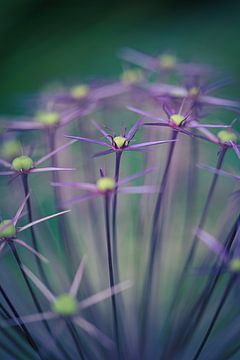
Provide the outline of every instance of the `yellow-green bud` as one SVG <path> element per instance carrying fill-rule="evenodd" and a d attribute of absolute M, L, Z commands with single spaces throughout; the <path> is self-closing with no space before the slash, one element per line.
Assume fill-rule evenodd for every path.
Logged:
<path fill-rule="evenodd" d="M 129 69 L 127 70 L 126 70 L 122 73 L 121 78 L 122 82 L 128 84 L 133 84 L 138 83 L 142 81 L 143 81 L 143 74 L 141 70 L 139 69 Z"/>
<path fill-rule="evenodd" d="M 8 159 L 16 156 L 21 153 L 21 146 L 19 142 L 14 140 L 9 140 L 11 141 L 7 141 L 3 144 L 2 151 L 3 157 Z"/>
<path fill-rule="evenodd" d="M 76 86 L 75 86 L 71 88 L 70 92 L 72 97 L 75 99 L 80 99 L 84 98 L 88 95 L 90 90 L 88 85 L 81 84 Z"/>
<path fill-rule="evenodd" d="M 240 272 L 240 258 L 235 258 L 231 260 L 229 266 L 231 271 L 234 272 Z"/>
<path fill-rule="evenodd" d="M 74 315 L 77 313 L 77 302 L 75 298 L 71 295 L 66 293 L 59 296 L 58 296 L 52 304 L 52 311 L 59 315 L 65 316 L 69 316 Z"/>
<path fill-rule="evenodd" d="M 159 56 L 160 66 L 163 68 L 167 69 L 171 69 L 175 67 L 177 62 L 177 60 L 175 56 L 167 54 L 166 54 Z"/>
<path fill-rule="evenodd" d="M 36 116 L 36 121 L 43 124 L 47 126 L 52 126 L 57 124 L 60 120 L 60 114 L 57 112 L 38 112 Z"/>
<path fill-rule="evenodd" d="M 15 158 L 12 162 L 12 168 L 17 171 L 25 170 L 26 171 L 32 168 L 33 166 L 33 161 L 30 157 L 26 156 L 22 156 Z"/>
<path fill-rule="evenodd" d="M 185 119 L 185 117 L 179 114 L 174 114 L 170 116 L 170 118 L 171 122 L 178 126 L 180 126 L 183 122 Z"/>
<path fill-rule="evenodd" d="M 193 87 L 189 89 L 188 94 L 191 96 L 198 96 L 200 92 L 200 89 L 197 87 Z"/>
<path fill-rule="evenodd" d="M 12 238 L 16 236 L 16 229 L 15 225 L 10 221 L 12 220 L 5 220 L 0 223 L 0 239 L 1 238 Z M 2 231 L 1 229 L 3 227 L 6 226 Z"/>
<path fill-rule="evenodd" d="M 127 141 L 126 138 L 125 138 L 121 136 L 117 136 L 113 138 L 113 140 L 117 148 L 120 149 L 125 145 L 127 145 Z"/>
<path fill-rule="evenodd" d="M 217 135 L 220 140 L 222 143 L 226 143 L 231 141 L 236 143 L 237 141 L 237 137 L 233 132 L 225 130 L 220 130 L 222 131 L 219 131 Z"/>
<path fill-rule="evenodd" d="M 115 180 L 113 178 L 107 177 L 102 177 L 97 180 L 96 185 L 99 191 L 103 192 L 110 191 L 114 190 L 116 186 Z"/>

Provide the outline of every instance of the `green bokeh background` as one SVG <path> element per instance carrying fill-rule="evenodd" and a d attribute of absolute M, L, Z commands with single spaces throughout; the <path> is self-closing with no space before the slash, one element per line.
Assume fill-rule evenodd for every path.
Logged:
<path fill-rule="evenodd" d="M 237 96 L 240 76 L 239 9 L 238 1 L 217 1 L 210 4 L 206 1 L 187 2 L 174 0 L 118 2 L 107 0 L 93 2 L 54 0 L 2 0 L 0 7 L 0 46 L 1 50 L 0 63 L 0 84 L 1 114 L 19 112 L 21 97 L 28 96 L 48 83 L 54 81 L 88 79 L 95 76 L 102 76 L 107 77 L 118 74 L 121 70 L 121 62 L 116 56 L 119 49 L 124 46 L 130 46 L 144 51 L 156 53 L 167 50 L 171 50 L 185 60 L 203 61 L 226 69 L 236 80 L 236 84 L 228 94 Z"/>

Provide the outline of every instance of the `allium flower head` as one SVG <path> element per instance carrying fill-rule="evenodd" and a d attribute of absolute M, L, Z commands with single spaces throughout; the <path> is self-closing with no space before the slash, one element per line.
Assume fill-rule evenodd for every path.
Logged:
<path fill-rule="evenodd" d="M 0 251 L 2 251 L 5 246 L 8 242 L 13 242 L 25 248 L 31 252 L 36 256 L 42 260 L 46 262 L 46 258 L 44 257 L 38 252 L 26 243 L 18 238 L 17 239 L 18 234 L 40 223 L 69 212 L 69 210 L 64 211 L 33 221 L 26 225 L 21 227 L 17 227 L 18 220 L 20 219 L 26 203 L 28 199 L 30 194 L 28 194 L 18 209 L 15 215 L 12 219 L 6 219 L 1 221 L 0 226 Z"/>
<path fill-rule="evenodd" d="M 9 169 L 9 171 L 4 171 L 0 172 L 0 175 L 6 176 L 15 174 L 18 175 L 24 174 L 37 173 L 53 171 L 70 171 L 75 170 L 74 168 L 54 167 L 39 167 L 39 165 L 46 161 L 59 152 L 65 149 L 69 146 L 75 142 L 76 141 L 70 141 L 44 156 L 37 161 L 32 161 L 34 160 L 30 157 L 26 155 L 19 156 L 14 159 L 13 159 L 12 163 L 8 163 L 10 162 L 0 159 L 0 164 Z"/>
<path fill-rule="evenodd" d="M 133 151 L 143 151 L 146 147 L 172 142 L 173 140 L 156 141 L 140 143 L 132 145 L 130 143 L 134 137 L 139 128 L 142 126 L 143 122 L 142 120 L 138 120 L 127 133 L 126 129 L 120 132 L 120 135 L 107 133 L 101 126 L 94 121 L 93 123 L 102 134 L 106 140 L 105 142 L 97 140 L 82 137 L 74 136 L 66 136 L 66 137 L 81 141 L 95 144 L 109 148 L 108 150 L 97 153 L 93 156 L 96 157 L 103 156 L 114 152 Z"/>

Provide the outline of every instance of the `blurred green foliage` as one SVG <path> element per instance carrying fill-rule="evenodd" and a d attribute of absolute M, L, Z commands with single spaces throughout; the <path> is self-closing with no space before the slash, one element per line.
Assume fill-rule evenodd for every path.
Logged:
<path fill-rule="evenodd" d="M 3 0 L 1 4 L 0 21 L 0 46 L 1 52 L 0 63 L 1 83 L 0 81 L 1 113 L 12 113 L 18 111 L 21 98 L 27 97 L 33 92 L 41 88 L 50 82 L 85 79 L 96 76 L 110 76 L 118 74 L 121 69 L 121 62 L 117 57 L 118 49 L 124 46 L 128 46 L 155 53 L 167 50 L 171 50 L 184 59 L 202 61 L 222 67 L 229 71 L 237 81 L 240 77 L 240 69 L 239 65 L 240 49 L 238 38 L 239 29 L 238 20 L 239 9 L 238 2 L 217 1 L 210 4 L 206 1 L 192 2 L 170 0 L 150 1 L 142 3 L 138 1 L 116 3 L 106 0 L 95 2 L 72 1 L 20 0 Z M 236 87 L 231 95 L 236 95 Z"/>

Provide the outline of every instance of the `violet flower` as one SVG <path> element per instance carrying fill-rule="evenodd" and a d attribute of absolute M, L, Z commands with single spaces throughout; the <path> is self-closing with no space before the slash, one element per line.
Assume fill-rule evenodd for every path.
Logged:
<path fill-rule="evenodd" d="M 116 192 L 124 194 L 137 194 L 154 193 L 158 190 L 156 186 L 142 185 L 144 186 L 124 186 L 129 182 L 135 179 L 143 176 L 154 170 L 152 169 L 147 169 L 147 170 L 131 175 L 120 180 L 117 183 L 114 178 L 102 175 L 96 182 L 95 184 L 91 183 L 83 182 L 70 182 L 54 183 L 50 183 L 54 186 L 61 187 L 68 187 L 86 191 L 84 195 L 80 196 L 69 201 L 67 201 L 67 204 L 73 204 L 87 200 L 93 199 L 101 196 L 114 194 Z"/>
<path fill-rule="evenodd" d="M 147 122 L 143 125 L 152 126 L 156 126 L 169 127 L 175 130 L 190 136 L 193 137 L 197 137 L 206 140 L 211 141 L 209 136 L 204 136 L 198 135 L 192 132 L 191 133 L 191 129 L 201 129 L 204 134 L 205 135 L 204 128 L 229 128 L 229 125 L 215 124 L 204 124 L 197 121 L 196 117 L 192 115 L 192 108 L 188 111 L 183 111 L 182 109 L 184 101 L 177 111 L 174 107 L 170 107 L 166 102 L 163 106 L 163 109 L 167 116 L 167 119 L 164 118 L 149 112 L 130 106 L 126 107 L 131 111 L 139 115 L 155 120 L 155 122 Z"/>
<path fill-rule="evenodd" d="M 75 141 L 71 141 L 59 147 L 53 151 L 47 154 L 38 160 L 37 161 L 33 161 L 31 157 L 24 155 L 16 157 L 11 163 L 3 159 L 0 159 L 0 164 L 9 169 L 9 170 L 0 172 L 0 176 L 19 175 L 35 173 L 39 173 L 53 171 L 72 171 L 76 169 L 74 168 L 56 167 L 39 167 L 39 164 L 40 165 L 46 161 L 59 152 L 65 149 L 69 146 L 73 144 Z"/>
<path fill-rule="evenodd" d="M 83 330 L 89 334 L 89 335 L 94 337 L 107 348 L 112 348 L 114 345 L 113 341 L 99 330 L 96 326 L 87 320 L 82 315 L 82 311 L 125 290 L 129 289 L 132 285 L 130 281 L 126 281 L 118 284 L 113 287 L 107 288 L 78 302 L 77 296 L 82 279 L 83 278 L 85 257 L 83 257 L 82 261 L 81 261 L 69 290 L 57 296 L 52 293 L 37 276 L 34 275 L 27 267 L 23 265 L 23 269 L 27 276 L 28 276 L 50 304 L 50 310 L 46 312 L 31 315 L 21 316 L 21 322 L 25 324 L 46 320 L 58 319 L 63 322 L 63 326 L 66 319 L 70 319 Z M 15 326 L 17 318 L 13 318 L 6 322 L 2 323 L 3 326 Z"/>
<path fill-rule="evenodd" d="M 212 68 L 209 66 L 200 64 L 188 63 L 182 63 L 178 61 L 177 57 L 169 53 L 163 53 L 156 57 L 149 55 L 133 49 L 125 48 L 120 53 L 121 58 L 127 61 L 136 65 L 140 66 L 145 69 L 154 72 L 168 72 L 173 71 L 181 74 L 194 76 L 192 75 L 208 75 L 212 72 Z"/>
<path fill-rule="evenodd" d="M 30 246 L 22 240 L 18 238 L 18 234 L 40 223 L 69 212 L 71 210 L 67 210 L 41 218 L 21 227 L 17 227 L 18 220 L 20 219 L 26 203 L 30 195 L 29 193 L 25 198 L 12 219 L 6 219 L 1 221 L 0 226 L 0 252 L 2 251 L 7 243 L 12 243 L 17 244 L 25 248 L 31 252 L 41 260 L 48 263 L 48 260 L 37 251 Z"/>
<path fill-rule="evenodd" d="M 112 135 L 106 132 L 100 125 L 95 122 L 94 123 L 97 128 L 102 134 L 106 138 L 106 142 L 93 139 L 81 137 L 73 136 L 66 136 L 67 138 L 71 138 L 77 140 L 95 144 L 106 147 L 109 150 L 102 151 L 95 154 L 94 157 L 104 156 L 115 152 L 121 153 L 124 151 L 144 151 L 146 147 L 162 144 L 168 143 L 174 141 L 174 140 L 155 141 L 140 143 L 132 145 L 130 143 L 134 137 L 138 129 L 142 126 L 143 122 L 142 120 L 138 120 L 127 133 L 125 128 L 123 132 L 122 130 L 119 135 Z"/>

